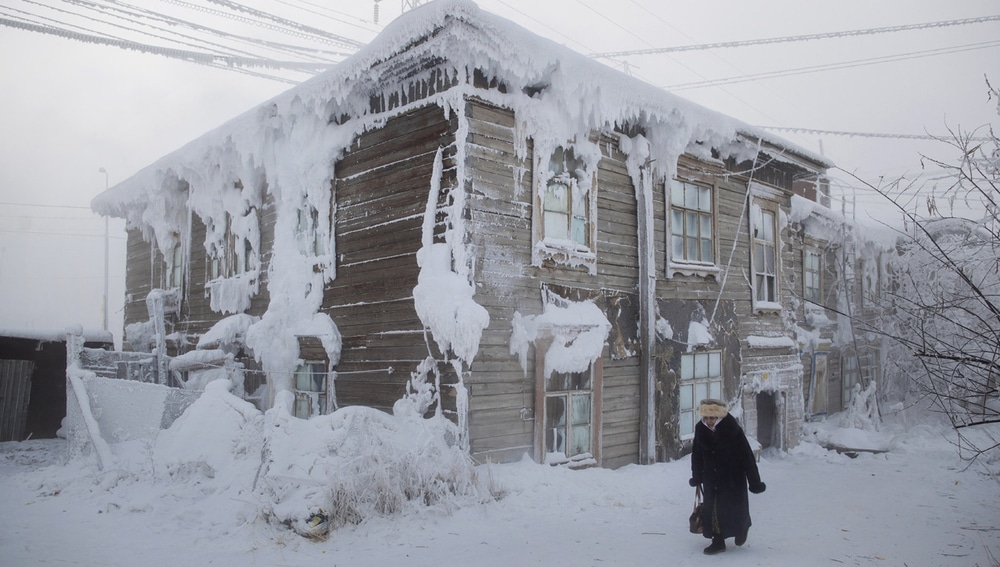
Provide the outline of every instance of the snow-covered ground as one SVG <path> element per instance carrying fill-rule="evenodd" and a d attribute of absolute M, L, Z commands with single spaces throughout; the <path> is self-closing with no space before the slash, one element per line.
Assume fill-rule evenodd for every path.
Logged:
<path fill-rule="evenodd" d="M 707 541 L 686 531 L 693 500 L 688 460 L 628 468 L 572 470 L 525 462 L 479 466 L 475 471 L 483 491 L 438 499 L 430 505 L 407 503 L 394 514 L 374 514 L 332 531 L 327 539 L 307 539 L 262 511 L 274 508 L 246 463 L 261 457 L 245 454 L 245 443 L 232 443 L 245 429 L 222 426 L 221 392 L 205 407 L 216 415 L 205 424 L 203 446 L 188 449 L 204 456 L 206 447 L 232 453 L 204 458 L 213 467 L 176 466 L 183 429 L 195 429 L 197 421 L 178 419 L 169 438 L 143 444 L 112 444 L 117 464 L 99 472 L 94 457 L 69 459 L 65 440 L 33 440 L 0 444 L 0 566 L 83 565 L 93 566 L 310 565 L 474 565 L 480 567 L 526 565 L 610 566 L 627 565 L 777 565 L 990 566 L 1000 558 L 1000 492 L 996 464 L 983 459 L 970 466 L 960 459 L 948 430 L 924 420 L 894 418 L 877 433 L 837 429 L 835 419 L 807 427 L 803 443 L 787 453 L 765 451 L 759 466 L 768 491 L 751 497 L 752 528 L 746 545 L 712 558 L 701 554 Z M 374 418 L 362 412 L 351 417 L 305 422 L 267 421 L 269 427 L 293 427 L 285 433 L 300 436 L 302 453 L 336 453 L 307 431 L 337 431 L 338 423 L 370 428 L 365 443 L 379 445 L 394 431 L 391 419 Z M 860 453 L 854 458 L 823 449 L 816 441 L 861 443 L 886 453 Z M 288 487 L 301 489 L 303 475 L 289 472 Z M 433 470 L 447 459 L 422 463 L 418 470 Z M 271 490 L 282 483 L 271 466 Z M 309 461 L 333 468 L 337 459 Z M 231 411 L 230 421 L 254 416 Z M 271 456 L 274 464 L 296 456 Z"/>

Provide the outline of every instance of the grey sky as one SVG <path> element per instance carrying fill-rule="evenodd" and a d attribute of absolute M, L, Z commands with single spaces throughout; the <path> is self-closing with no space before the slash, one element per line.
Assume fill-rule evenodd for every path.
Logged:
<path fill-rule="evenodd" d="M 4 129 L 0 150 L 0 328 L 58 329 L 73 323 L 100 329 L 103 286 L 104 222 L 83 209 L 105 186 L 104 166 L 112 185 L 226 120 L 289 88 L 286 84 L 157 56 L 0 27 L 0 115 Z M 650 83 L 666 87 L 735 76 L 850 62 L 848 68 L 674 91 L 684 97 L 754 125 L 841 131 L 910 134 L 944 133 L 947 127 L 969 128 L 998 122 L 996 101 L 988 102 L 984 75 L 1000 84 L 1000 48 L 978 46 L 1000 38 L 1000 21 L 965 26 L 765 46 L 628 57 L 629 71 Z M 993 0 L 952 2 L 903 0 L 819 2 L 791 0 L 693 2 L 661 0 L 481 0 L 479 6 L 583 53 L 618 51 L 851 30 L 999 15 L 1000 4 Z M 920 152 L 944 159 L 953 157 L 946 147 L 930 142 L 777 132 L 871 182 L 921 173 Z M 111 330 L 121 339 L 121 307 L 124 290 L 124 231 L 120 221 L 111 222 Z M 375 23 L 354 26 L 312 17 L 307 23 L 366 42 Z M 331 2 L 331 7 L 371 21 L 373 1 Z M 859 215 L 888 208 L 864 192 L 857 199 Z M 399 15 L 401 1 L 383 0 L 380 4 L 382 25 Z M 922 51 L 972 45 L 963 52 L 921 57 Z M 864 65 L 857 62 L 893 55 L 913 57 L 898 62 Z M 22 0 L 1 0 L 0 8 L 25 8 Z M 150 9 L 168 10 L 166 3 L 149 2 Z"/>

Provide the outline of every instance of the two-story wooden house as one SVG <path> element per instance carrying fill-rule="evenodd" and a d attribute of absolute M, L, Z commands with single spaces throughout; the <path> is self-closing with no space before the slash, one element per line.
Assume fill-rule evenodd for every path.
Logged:
<path fill-rule="evenodd" d="M 404 395 L 423 397 L 428 411 L 445 411 L 459 424 L 463 442 L 478 460 L 509 461 L 527 454 L 540 461 L 613 467 L 680 456 L 693 435 L 698 400 L 723 397 L 764 448 L 794 445 L 805 411 L 791 290 L 803 270 L 787 223 L 794 185 L 818 184 L 830 162 L 774 137 L 602 65 L 485 12 L 468 0 L 438 0 L 398 18 L 371 44 L 328 72 L 256 108 L 170 154 L 95 199 L 94 210 L 128 220 L 126 343 L 164 358 L 202 349 L 211 355 L 181 357 L 210 367 L 226 358 L 244 366 L 244 394 L 265 409 L 278 405 L 302 417 L 359 404 L 389 410 Z M 163 381 L 191 379 L 197 364 L 161 364 Z"/>

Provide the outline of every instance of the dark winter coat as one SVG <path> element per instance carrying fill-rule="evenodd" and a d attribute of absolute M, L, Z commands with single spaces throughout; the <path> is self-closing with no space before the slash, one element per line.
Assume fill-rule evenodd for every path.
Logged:
<path fill-rule="evenodd" d="M 761 482 L 754 454 L 741 427 L 730 414 L 718 421 L 714 433 L 701 420 L 696 425 L 691 462 L 692 466 L 692 485 L 701 484 L 704 498 L 703 515 L 704 536 L 709 539 L 714 536 L 731 537 L 745 535 L 751 524 L 748 501 L 748 485 L 754 493 L 763 492 L 765 485 Z"/>

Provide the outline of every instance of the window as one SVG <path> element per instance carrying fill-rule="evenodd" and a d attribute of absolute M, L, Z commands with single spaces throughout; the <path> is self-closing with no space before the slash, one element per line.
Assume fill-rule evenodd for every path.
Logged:
<path fill-rule="evenodd" d="M 755 301 L 761 303 L 777 303 L 777 247 L 774 212 L 755 207 L 756 212 L 753 225 L 753 249 L 754 285 Z"/>
<path fill-rule="evenodd" d="M 820 303 L 821 297 L 821 281 L 820 277 L 821 271 L 821 258 L 819 254 L 813 252 L 805 251 L 803 261 L 803 270 L 804 298 L 808 301 L 815 303 Z"/>
<path fill-rule="evenodd" d="M 698 414 L 698 404 L 705 398 L 722 399 L 722 392 L 721 351 L 710 351 L 684 354 L 681 357 L 680 380 L 680 420 L 679 427 L 681 439 L 693 438 L 695 425 L 700 418 Z"/>
<path fill-rule="evenodd" d="M 182 244 L 179 242 L 173 246 L 166 259 L 167 268 L 166 275 L 166 287 L 171 288 L 178 288 L 182 287 L 183 281 L 183 269 L 184 261 Z"/>
<path fill-rule="evenodd" d="M 859 379 L 859 370 L 857 357 L 853 354 L 847 354 L 842 357 L 842 386 L 843 390 L 842 401 L 842 409 L 846 409 L 850 402 L 853 396 L 853 390 Z"/>
<path fill-rule="evenodd" d="M 715 260 L 713 209 L 713 197 L 711 188 L 675 179 L 671 181 L 670 203 L 671 259 L 675 262 L 714 264 Z"/>
<path fill-rule="evenodd" d="M 321 256 L 326 254 L 326 247 L 319 229 L 319 213 L 315 208 L 309 207 L 301 208 L 297 211 L 298 216 L 295 236 L 298 248 L 301 253 L 306 256 Z"/>
<path fill-rule="evenodd" d="M 554 151 L 547 162 L 543 159 L 536 160 L 537 183 L 532 221 L 533 263 L 537 265 L 563 264 L 572 266 L 585 265 L 592 273 L 596 273 L 596 176 L 593 172 L 597 166 L 574 154 L 574 148 L 559 148 Z"/>
<path fill-rule="evenodd" d="M 593 421 L 593 378 L 591 370 L 578 373 L 563 373 L 553 372 L 545 382 L 545 405 L 544 412 L 545 453 L 547 461 L 560 461 L 580 455 L 592 453 Z"/>
<path fill-rule="evenodd" d="M 234 220 L 227 214 L 225 231 L 221 246 L 213 243 L 208 260 L 208 267 L 209 279 L 227 278 L 254 271 L 256 267 L 256 260 L 253 243 L 247 238 L 238 235 L 232 230 Z M 246 224 L 247 220 L 256 215 L 256 208 L 251 207 L 247 215 L 240 219 L 236 219 L 242 224 Z M 257 222 L 254 218 L 252 222 Z"/>
<path fill-rule="evenodd" d="M 294 413 L 295 417 L 305 418 L 326 413 L 327 401 L 327 370 L 326 363 L 322 361 L 307 361 L 297 367 L 294 374 L 295 382 L 295 394 Z"/>

